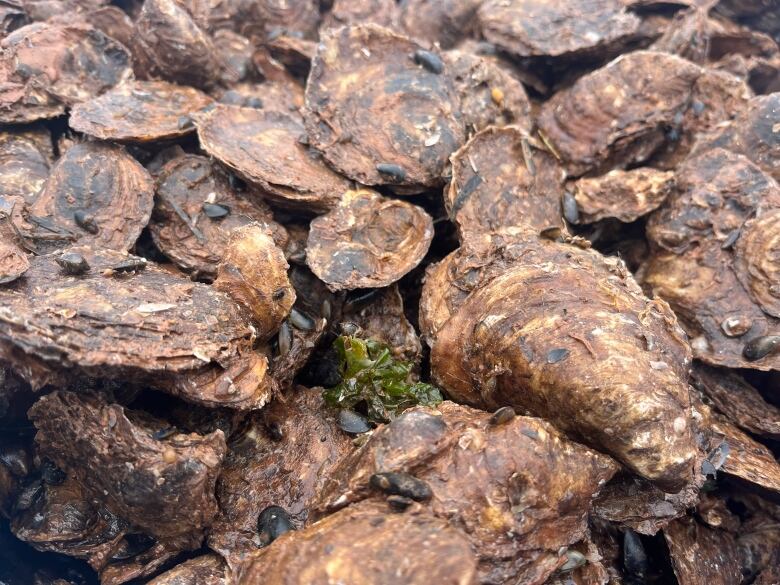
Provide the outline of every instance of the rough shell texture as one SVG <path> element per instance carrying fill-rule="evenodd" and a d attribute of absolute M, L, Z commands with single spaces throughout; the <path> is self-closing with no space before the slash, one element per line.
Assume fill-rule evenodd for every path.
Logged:
<path fill-rule="evenodd" d="M 595 544 L 588 539 L 569 548 L 562 557 L 564 565 L 546 581 L 545 585 L 601 585 L 608 582 L 612 575 L 610 563 L 611 559 L 605 559 L 602 550 Z M 574 568 L 566 567 L 565 563 L 579 562 L 580 557 L 584 561 Z M 581 556 L 570 557 L 572 554 Z"/>
<path fill-rule="evenodd" d="M 496 60 L 492 60 L 472 53 L 460 50 L 452 50 L 443 55 L 449 67 L 448 74 L 452 77 L 456 90 L 460 97 L 460 107 L 464 122 L 469 130 L 476 131 L 482 130 L 492 125 L 499 126 L 513 124 L 530 134 L 532 124 L 530 112 L 531 106 L 522 83 Z"/>
<path fill-rule="evenodd" d="M 728 585 L 741 582 L 743 577 L 740 571 L 739 557 L 735 538 L 728 532 L 707 527 L 693 518 L 689 517 L 675 521 L 664 529 L 664 536 L 679 585 Z"/>
<path fill-rule="evenodd" d="M 747 109 L 732 122 L 701 137 L 696 146 L 694 153 L 705 153 L 715 148 L 724 148 L 733 152 L 743 154 L 776 180 L 780 180 L 780 133 L 777 128 L 780 123 L 780 92 L 756 97 L 750 100 Z"/>
<path fill-rule="evenodd" d="M 224 256 L 231 230 L 254 222 L 266 224 L 272 231 L 275 244 L 281 247 L 287 243 L 287 235 L 284 227 L 274 222 L 271 210 L 254 193 L 238 191 L 232 187 L 228 175 L 209 159 L 196 155 L 183 155 L 168 162 L 159 172 L 157 178 L 156 204 L 149 228 L 155 243 L 162 252 L 184 270 L 206 278 L 215 278 L 218 263 Z M 210 218 L 205 212 L 213 204 L 227 209 L 227 216 Z"/>
<path fill-rule="evenodd" d="M 180 538 L 171 542 L 161 542 L 153 543 L 151 547 L 125 560 L 115 561 L 104 567 L 99 573 L 101 585 L 121 585 L 134 579 L 141 579 L 157 572 L 176 556 L 189 547 L 180 545 Z M 118 552 L 119 557 L 125 556 L 124 550 L 132 550 L 136 543 L 130 542 L 122 545 Z"/>
<path fill-rule="evenodd" d="M 106 565 L 112 554 L 117 548 L 129 526 L 127 522 L 117 517 L 105 507 L 93 505 L 81 484 L 73 478 L 68 478 L 60 485 L 43 484 L 41 497 L 36 500 L 31 507 L 14 516 L 11 527 L 15 536 L 38 550 L 55 552 L 87 560 L 96 571 Z"/>
<path fill-rule="evenodd" d="M 209 554 L 185 561 L 148 582 L 148 585 L 224 585 L 228 582 L 224 563 L 217 555 Z"/>
<path fill-rule="evenodd" d="M 18 212 L 15 213 L 15 208 L 23 206 L 23 200 L 19 196 L 15 197 L 0 198 L 0 285 L 10 283 L 24 274 L 31 266 L 26 252 L 22 246 L 23 242 L 16 232 L 14 223 L 18 221 Z"/>
<path fill-rule="evenodd" d="M 310 142 L 332 166 L 348 177 L 366 185 L 390 184 L 405 190 L 419 190 L 443 184 L 442 176 L 449 155 L 463 143 L 464 131 L 457 93 L 445 66 L 443 72 L 437 73 L 417 64 L 412 56 L 422 47 L 415 42 L 381 27 L 371 24 L 346 27 L 325 32 L 313 62 L 306 89 L 305 123 Z M 396 165 L 401 172 L 381 173 L 377 165 Z"/>
<path fill-rule="evenodd" d="M 730 242 L 734 230 L 742 230 L 743 224 L 758 210 L 780 206 L 780 191 L 776 182 L 769 176 L 743 156 L 720 149 L 715 149 L 707 153 L 691 158 L 676 171 L 676 190 L 664 206 L 655 213 L 648 224 L 648 238 L 661 249 L 681 253 L 695 244 L 703 246 L 713 239 L 717 246 L 726 249 L 736 242 Z"/>
<path fill-rule="evenodd" d="M 278 36 L 269 41 L 266 46 L 271 55 L 286 67 L 290 72 L 303 78 L 306 77 L 309 71 L 311 62 L 316 52 L 317 43 L 311 40 L 290 36 L 282 35 L 284 36 Z"/>
<path fill-rule="evenodd" d="M 578 179 L 570 188 L 577 203 L 580 223 L 590 223 L 607 218 L 616 218 L 624 222 L 631 222 L 655 210 L 664 202 L 674 186 L 674 173 L 669 171 L 661 171 L 651 168 L 640 168 L 627 171 L 615 170 L 598 177 Z"/>
<path fill-rule="evenodd" d="M 674 117 L 666 133 L 666 142 L 653 158 L 653 164 L 659 168 L 671 169 L 683 162 L 695 145 L 698 136 L 724 126 L 727 122 L 742 114 L 747 108 L 753 93 L 744 79 L 725 71 L 704 68 L 693 87 L 689 108 L 680 116 Z"/>
<path fill-rule="evenodd" d="M 220 105 L 198 117 L 197 124 L 199 137 L 203 147 L 208 153 L 235 171 L 249 182 L 259 187 L 265 195 L 280 205 L 299 208 L 311 212 L 322 212 L 334 206 L 343 192 L 349 188 L 349 182 L 329 169 L 314 152 L 301 143 L 300 139 L 304 132 L 302 124 L 293 116 L 284 113 L 231 106 Z"/>
<path fill-rule="evenodd" d="M 422 349 L 420 341 L 414 328 L 404 314 L 404 301 L 396 285 L 379 290 L 368 299 L 362 302 L 358 299 L 350 299 L 345 303 L 341 318 L 342 322 L 356 323 L 361 329 L 363 337 L 375 340 L 386 345 L 396 359 L 412 362 L 419 362 Z"/>
<path fill-rule="evenodd" d="M 123 84 L 92 100 L 79 104 L 72 109 L 68 124 L 75 130 L 105 140 L 144 142 L 177 138 L 195 130 L 194 123 L 189 116 L 210 104 L 212 100 L 208 96 L 193 88 L 179 86 L 161 81 L 136 81 Z"/>
<path fill-rule="evenodd" d="M 222 104 L 249 107 L 253 107 L 267 111 L 274 111 L 291 116 L 302 123 L 302 118 L 299 112 L 304 103 L 304 89 L 299 83 L 283 78 L 278 80 L 267 80 L 262 83 L 240 83 L 232 85 L 229 90 L 218 92 L 219 100 Z"/>
<path fill-rule="evenodd" d="M 15 280 L 21 276 L 29 269 L 30 265 L 26 252 L 16 244 L 12 242 L 1 241 L 0 244 L 0 284 L 6 284 Z"/>
<path fill-rule="evenodd" d="M 638 51 L 620 56 L 604 67 L 582 77 L 573 86 L 558 93 L 543 105 L 538 121 L 540 129 L 569 167 L 570 173 L 578 175 L 590 170 L 604 170 L 644 161 L 652 155 L 666 140 L 666 128 L 689 107 L 692 89 L 701 71 L 699 67 L 679 57 L 650 51 Z"/>
<path fill-rule="evenodd" d="M 767 314 L 780 319 L 780 208 L 768 210 L 745 222 L 739 239 L 736 244 L 736 271 L 738 278 L 753 300 Z"/>
<path fill-rule="evenodd" d="M 769 585 L 776 579 L 780 558 L 780 530 L 777 525 L 780 515 L 780 508 L 777 504 L 743 492 L 737 496 L 738 501 L 748 509 L 748 518 L 743 522 L 738 539 L 738 544 L 742 553 L 743 569 L 749 576 L 761 572 L 756 582 L 765 585 Z"/>
<path fill-rule="evenodd" d="M 136 23 L 136 34 L 139 40 L 139 47 L 152 66 L 152 73 L 158 74 L 169 80 L 192 86 L 207 88 L 212 85 L 217 78 L 221 66 L 218 53 L 210 37 L 198 24 L 187 10 L 185 6 L 175 0 L 146 0 Z"/>
<path fill-rule="evenodd" d="M 692 382 L 713 405 L 715 409 L 721 412 L 732 422 L 744 430 L 756 435 L 780 439 L 780 409 L 764 400 L 760 393 L 737 373 L 731 372 L 697 363 L 694 368 L 692 375 Z"/>
<path fill-rule="evenodd" d="M 433 344 L 431 356 L 432 377 L 453 399 L 489 409 L 507 405 L 544 418 L 592 446 L 610 453 L 634 472 L 676 492 L 691 480 L 695 452 L 690 426 L 690 407 L 687 384 L 690 350 L 675 317 L 665 302 L 646 298 L 621 261 L 570 245 L 522 237 L 506 242 L 498 234 L 452 254 L 455 260 L 445 270 L 428 273 L 422 299 L 443 298 L 436 312 L 425 317 Z"/>
<path fill-rule="evenodd" d="M 336 413 L 325 406 L 319 389 L 307 389 L 299 387 L 285 397 L 286 402 L 277 401 L 250 419 L 246 429 L 232 440 L 217 487 L 217 495 L 220 511 L 210 532 L 209 546 L 222 555 L 232 568 L 256 548 L 257 521 L 259 512 L 271 505 L 281 506 L 290 513 L 296 526 L 302 527 L 308 516 L 310 503 L 335 465 L 352 449 L 350 437 L 337 427 Z"/>
<path fill-rule="evenodd" d="M 243 385 L 242 369 L 249 368 L 262 380 L 263 366 L 248 358 L 255 334 L 241 307 L 223 293 L 151 265 L 136 272 L 107 275 L 102 273 L 128 260 L 127 255 L 109 251 L 96 252 L 85 248 L 71 249 L 83 255 L 91 270 L 82 276 L 65 276 L 53 256 L 36 257 L 24 278 L 0 289 L 0 353 L 36 388 L 52 382 L 61 383 L 64 375 L 81 373 L 109 378 L 121 378 L 130 375 L 164 386 L 170 384 L 190 399 L 216 405 L 258 406 L 267 401 L 267 389 L 249 377 Z M 231 370 L 238 389 L 231 386 L 223 393 L 205 384 L 189 386 L 173 374 L 178 373 L 208 378 L 224 372 L 218 363 Z M 240 355 L 247 361 L 237 364 Z"/>
<path fill-rule="evenodd" d="M 516 417 L 502 424 L 490 424 L 491 415 L 445 401 L 436 409 L 417 408 L 407 411 L 390 424 L 375 431 L 365 445 L 343 460 L 328 479 L 315 505 L 320 513 L 381 494 L 370 487 L 369 478 L 377 472 L 406 472 L 427 483 L 432 493 L 430 504 L 424 504 L 432 514 L 443 519 L 466 534 L 479 560 L 480 583 L 511 582 L 542 583 L 558 565 L 560 548 L 574 543 L 584 536 L 587 510 L 592 496 L 618 468 L 610 459 L 566 440 L 549 425 L 537 419 Z"/>
<path fill-rule="evenodd" d="M 393 28 L 397 22 L 400 14 L 399 8 L 395 0 L 335 0 L 324 24 L 324 28 L 335 28 L 341 26 L 370 22 L 382 26 Z"/>
<path fill-rule="evenodd" d="M 180 433 L 162 441 L 151 437 L 156 428 L 119 406 L 106 403 L 103 399 L 70 392 L 56 392 L 40 399 L 30 411 L 30 416 L 37 429 L 36 442 L 39 449 L 80 482 L 91 495 L 125 520 L 158 537 L 189 537 L 194 547 L 199 544 L 201 531 L 210 524 L 217 510 L 214 494 L 215 482 L 226 451 L 224 436 L 220 430 L 206 436 Z"/>
<path fill-rule="evenodd" d="M 740 25 L 733 21 L 725 19 L 703 7 L 678 12 L 669 24 L 661 37 L 652 45 L 652 49 L 677 54 L 697 63 L 705 64 L 709 61 L 719 61 L 724 55 L 737 56 L 770 56 L 777 51 L 777 46 L 768 35 Z"/>
<path fill-rule="evenodd" d="M 102 143 L 91 142 L 73 145 L 57 161 L 52 168 L 46 185 L 29 208 L 28 222 L 31 228 L 23 230 L 23 234 L 35 247 L 44 251 L 73 244 L 88 245 L 110 250 L 127 251 L 133 246 L 149 220 L 153 206 L 154 183 L 147 171 L 121 147 Z"/>
<path fill-rule="evenodd" d="M 651 46 L 651 50 L 675 54 L 694 62 L 704 64 L 709 57 L 710 43 L 710 29 L 709 25 L 711 21 L 706 10 L 693 9 L 686 11 L 681 11 L 676 14 L 663 33 Z"/>
<path fill-rule="evenodd" d="M 198 369 L 188 370 L 172 376 L 159 376 L 149 379 L 148 384 L 190 401 L 214 408 L 219 407 L 228 407 L 243 410 L 262 408 L 270 399 L 277 388 L 276 382 L 271 378 L 268 357 L 263 352 L 242 350 L 234 355 L 232 359 L 206 365 Z M 250 323 L 248 327 L 253 335 L 256 330 Z"/>
<path fill-rule="evenodd" d="M 289 350 L 283 353 L 279 346 L 279 336 L 275 347 L 279 350 L 272 363 L 270 373 L 281 391 L 291 387 L 296 376 L 306 365 L 320 343 L 326 335 L 327 320 L 321 318 L 313 319 L 305 313 L 301 313 L 304 320 L 311 320 L 312 325 L 303 329 L 295 327 L 292 317 L 286 321 L 284 325 L 291 332 Z M 278 334 L 283 335 L 281 327 Z"/>
<path fill-rule="evenodd" d="M 320 16 L 317 0 L 222 0 L 217 3 L 212 2 L 208 3 L 209 19 L 212 28 L 231 28 L 249 38 L 256 37 L 263 41 L 282 32 L 288 32 L 294 35 L 315 38 Z"/>
<path fill-rule="evenodd" d="M 462 241 L 471 237 L 481 237 L 486 233 L 509 227 L 527 226 L 538 231 L 552 227 L 564 228 L 561 213 L 564 172 L 555 159 L 547 150 L 537 145 L 522 129 L 513 126 L 504 128 L 489 128 L 478 133 L 451 157 L 452 178 L 443 198 L 450 218 L 457 224 Z"/>
<path fill-rule="evenodd" d="M 401 514 L 388 514 L 387 504 L 376 502 L 365 502 L 340 511 L 301 531 L 287 533 L 274 542 L 273 546 L 256 551 L 235 572 L 236 585 L 255 585 L 271 582 L 281 585 L 327 585 L 334 582 L 394 585 L 400 582 L 409 585 L 426 585 L 433 583 L 444 585 L 475 585 L 476 561 L 465 536 L 446 522 L 420 510 Z"/>
<path fill-rule="evenodd" d="M 697 432 L 702 449 L 708 454 L 708 459 L 719 459 L 723 462 L 718 471 L 747 483 L 772 492 L 780 492 L 780 464 L 770 450 L 764 445 L 753 439 L 719 414 L 714 412 L 700 400 L 699 396 L 693 396 L 695 409 L 701 415 L 697 425 Z M 727 456 L 717 455 L 727 449 Z"/>
<path fill-rule="evenodd" d="M 277 330 L 282 321 L 288 314 L 296 299 L 295 291 L 287 276 L 288 265 L 281 250 L 275 243 L 271 232 L 265 225 L 251 224 L 236 229 L 231 233 L 222 261 L 219 265 L 214 286 L 217 290 L 223 291 L 244 307 L 253 320 L 255 335 L 264 340 Z"/>
<path fill-rule="evenodd" d="M 4 197 L 21 197 L 27 205 L 33 203 L 37 195 L 43 187 L 49 174 L 49 169 L 54 159 L 51 136 L 48 130 L 41 128 L 35 128 L 22 132 L 0 132 L 0 181 L 2 181 Z"/>
<path fill-rule="evenodd" d="M 400 26 L 410 37 L 433 43 L 439 43 L 444 49 L 452 47 L 471 33 L 475 32 L 477 10 L 484 0 L 400 0 L 401 13 Z"/>
<path fill-rule="evenodd" d="M 0 78 L 2 85 L 0 92 L 0 123 L 25 123 L 62 114 L 66 105 L 72 105 L 91 98 L 130 78 L 132 74 L 130 54 L 123 46 L 90 25 L 78 23 L 70 24 L 36 23 L 21 28 L 6 36 L 0 44 Z"/>
<path fill-rule="evenodd" d="M 31 20 L 36 21 L 45 21 L 55 17 L 67 15 L 70 13 L 77 13 L 80 17 L 84 12 L 95 10 L 108 3 L 107 0 L 21 0 L 25 11 Z"/>
<path fill-rule="evenodd" d="M 677 170 L 676 189 L 664 205 L 648 221 L 647 234 L 655 249 L 643 275 L 645 283 L 671 304 L 691 338 L 695 357 L 714 365 L 763 369 L 773 369 L 780 363 L 780 355 L 770 355 L 754 362 L 742 357 L 745 343 L 762 336 L 780 333 L 780 322 L 762 310 L 739 281 L 738 274 L 743 274 L 751 287 L 755 284 L 759 293 L 767 293 L 772 289 L 749 275 L 747 262 L 771 268 L 771 248 L 770 258 L 746 256 L 740 240 L 748 233 L 744 222 L 758 212 L 760 218 L 769 210 L 780 207 L 780 188 L 774 180 L 744 157 L 720 148 L 690 159 Z M 753 234 L 744 245 L 751 245 L 755 236 L 768 238 L 770 247 L 772 234 Z M 740 261 L 746 269 L 740 273 Z M 767 295 L 767 302 L 774 297 Z"/>
<path fill-rule="evenodd" d="M 488 0 L 482 4 L 479 10 L 479 21 L 483 37 L 518 57 L 538 57 L 569 58 L 585 53 L 608 54 L 625 45 L 637 31 L 641 22 L 635 15 L 628 12 L 619 0 Z"/>
<path fill-rule="evenodd" d="M 307 241 L 306 260 L 312 271 L 334 291 L 387 286 L 394 283 L 420 263 L 427 251 L 433 237 L 433 226 L 431 217 L 421 208 L 401 200 L 386 198 L 368 189 L 345 191 L 338 206 L 328 213 L 313 220 Z"/>
<path fill-rule="evenodd" d="M 137 59 L 137 38 L 134 34 L 134 25 L 133 21 L 127 13 L 117 6 L 108 5 L 95 8 L 80 14 L 86 21 L 109 37 L 116 40 L 129 49 L 133 58 L 133 67 L 134 71 L 138 76 L 139 70 L 135 68 L 138 64 Z"/>
<path fill-rule="evenodd" d="M 256 78 L 256 73 L 253 63 L 253 55 L 255 48 L 250 40 L 230 30 L 222 29 L 214 32 L 212 40 L 218 53 L 221 66 L 220 75 L 220 82 L 225 85 L 232 85 L 247 79 Z"/>
<path fill-rule="evenodd" d="M 607 484 L 594 500 L 592 508 L 592 517 L 609 522 L 615 525 L 633 530 L 640 534 L 654 535 L 672 521 L 685 515 L 688 510 L 696 505 L 700 498 L 699 486 L 694 485 L 688 486 L 677 494 L 669 494 L 648 482 L 624 472 Z M 704 480 L 700 477 L 698 483 Z"/>
<path fill-rule="evenodd" d="M 184 539 L 158 541 L 148 534 L 141 533 L 96 500 L 74 478 L 66 478 L 63 484 L 53 485 L 43 483 L 41 493 L 30 508 L 16 514 L 11 522 L 11 528 L 15 536 L 40 551 L 54 552 L 85 560 L 99 575 L 102 585 L 120 585 L 132 579 L 144 577 L 156 571 L 174 556 L 190 546 Z"/>

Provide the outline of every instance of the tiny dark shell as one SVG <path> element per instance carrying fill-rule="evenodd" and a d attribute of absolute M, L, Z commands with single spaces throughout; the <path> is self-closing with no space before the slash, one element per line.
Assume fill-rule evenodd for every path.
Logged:
<path fill-rule="evenodd" d="M 389 163 L 380 163 L 376 165 L 376 170 L 380 173 L 389 177 L 396 181 L 401 182 L 406 178 L 406 172 L 400 165 Z"/>
<path fill-rule="evenodd" d="M 756 338 L 746 343 L 743 349 L 743 356 L 746 360 L 755 361 L 762 359 L 776 352 L 780 347 L 780 336 L 776 335 L 768 335 Z"/>
<path fill-rule="evenodd" d="M 329 299 L 323 299 L 321 306 L 321 314 L 324 319 L 330 320 L 332 313 L 332 307 L 331 303 Z"/>
<path fill-rule="evenodd" d="M 425 482 L 414 477 L 406 473 L 398 472 L 383 472 L 374 474 L 370 477 L 369 482 L 371 486 L 386 493 L 394 495 L 399 495 L 410 498 L 416 501 L 428 501 L 432 496 L 432 492 L 430 486 Z"/>
<path fill-rule="evenodd" d="M 572 193 L 566 190 L 563 195 L 562 204 L 563 214 L 566 221 L 572 224 L 576 224 L 579 220 L 579 211 L 576 199 Z"/>
<path fill-rule="evenodd" d="M 562 348 L 556 348 L 547 353 L 547 364 L 554 364 L 559 362 L 565 359 L 569 356 L 570 352 L 568 349 Z"/>
<path fill-rule="evenodd" d="M 152 433 L 152 438 L 156 440 L 163 440 L 172 436 L 178 433 L 178 429 L 175 427 L 167 427 L 158 430 Z"/>
<path fill-rule="evenodd" d="M 83 255 L 73 252 L 66 252 L 55 260 L 65 273 L 72 275 L 80 275 L 89 271 L 90 267 Z"/>
<path fill-rule="evenodd" d="M 224 205 L 205 203 L 202 207 L 203 211 L 209 219 L 220 219 L 225 217 L 230 214 L 230 209 Z"/>
<path fill-rule="evenodd" d="M 315 324 L 313 320 L 309 317 L 303 313 L 294 308 L 290 311 L 290 321 L 293 326 L 298 329 L 304 331 L 310 331 L 315 328 Z"/>
<path fill-rule="evenodd" d="M 343 322 L 339 324 L 339 329 L 342 335 L 351 336 L 358 336 L 362 330 L 360 326 L 353 322 Z"/>
<path fill-rule="evenodd" d="M 181 130 L 192 128 L 194 127 L 194 123 L 193 119 L 189 116 L 184 115 L 179 117 L 177 123 L 178 129 Z"/>
<path fill-rule="evenodd" d="M 729 249 L 733 247 L 736 242 L 739 238 L 741 231 L 739 228 L 733 230 L 729 233 L 721 246 L 722 249 Z"/>
<path fill-rule="evenodd" d="M 111 268 L 116 272 L 132 272 L 144 269 L 146 267 L 147 263 L 146 259 L 139 257 L 134 257 L 132 256 L 127 259 L 121 262 Z"/>
<path fill-rule="evenodd" d="M 451 207 L 450 217 L 454 218 L 459 210 L 461 209 L 468 198 L 483 182 L 482 177 L 478 174 L 474 174 L 458 192 L 457 196 Z"/>
<path fill-rule="evenodd" d="M 278 335 L 278 347 L 279 355 L 283 356 L 288 354 L 292 345 L 292 332 L 288 321 L 284 321 L 280 327 Z"/>
<path fill-rule="evenodd" d="M 349 410 L 340 410 L 338 417 L 338 426 L 347 433 L 354 434 L 366 433 L 372 429 L 365 417 L 356 412 Z"/>
<path fill-rule="evenodd" d="M 561 237 L 563 232 L 559 226 L 552 226 L 541 229 L 539 233 L 540 237 L 553 241 L 557 241 Z"/>
<path fill-rule="evenodd" d="M 76 224 L 81 228 L 91 234 L 96 234 L 100 231 L 93 217 L 87 214 L 82 210 L 76 210 L 73 217 Z"/>
<path fill-rule="evenodd" d="M 414 54 L 414 61 L 430 72 L 436 74 L 441 74 L 444 69 L 444 64 L 442 60 L 439 56 L 432 52 L 421 49 L 417 49 Z"/>
<path fill-rule="evenodd" d="M 722 468 L 726 461 L 731 450 L 729 444 L 725 441 L 724 441 L 714 449 L 707 455 L 706 460 L 709 461 L 716 470 Z"/>
<path fill-rule="evenodd" d="M 388 506 L 395 512 L 404 512 L 414 501 L 410 498 L 404 496 L 398 495 L 391 495 L 387 497 Z"/>
<path fill-rule="evenodd" d="M 587 563 L 586 557 L 580 552 L 576 550 L 568 550 L 566 553 L 567 560 L 559 569 L 560 572 L 569 572 L 583 566 Z"/>
<path fill-rule="evenodd" d="M 344 303 L 344 311 L 346 312 L 355 310 L 368 304 L 377 297 L 381 290 L 382 289 L 370 289 L 366 291 L 360 291 L 349 294 Z"/>
<path fill-rule="evenodd" d="M 44 459 L 41 465 L 41 477 L 44 483 L 48 485 L 57 486 L 63 484 L 67 477 L 67 474 L 58 467 L 50 459 Z"/>
<path fill-rule="evenodd" d="M 258 519 L 258 531 L 264 547 L 271 543 L 284 533 L 295 530 L 292 520 L 288 512 L 279 506 L 269 506 L 260 513 Z"/>
<path fill-rule="evenodd" d="M 488 422 L 492 425 L 499 425 L 504 424 L 512 420 L 516 416 L 516 412 L 513 408 L 509 406 L 498 408 L 490 418 Z"/>

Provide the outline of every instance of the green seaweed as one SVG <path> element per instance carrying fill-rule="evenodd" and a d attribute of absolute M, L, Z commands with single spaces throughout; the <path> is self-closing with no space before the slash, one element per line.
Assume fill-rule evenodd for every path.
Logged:
<path fill-rule="evenodd" d="M 435 405 L 441 402 L 443 398 L 439 389 L 432 385 L 420 382 L 410 382 L 410 375 L 413 367 L 412 363 L 395 360 L 386 346 L 373 340 L 365 340 L 350 336 L 341 336 L 333 343 L 339 357 L 339 367 L 343 382 L 324 391 L 323 395 L 327 403 L 337 408 L 352 409 L 359 405 L 365 404 L 367 417 L 376 422 L 388 422 L 405 410 L 416 405 Z"/>

